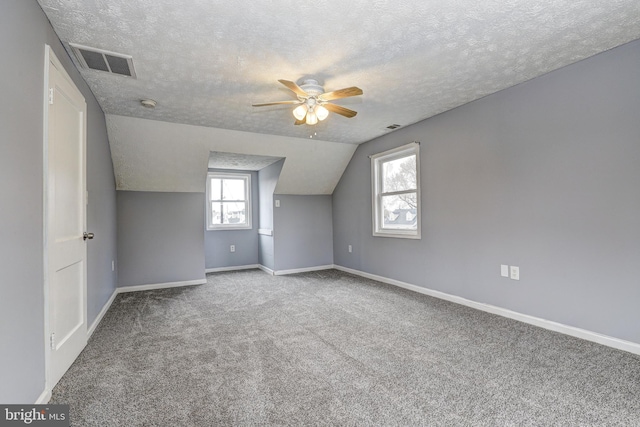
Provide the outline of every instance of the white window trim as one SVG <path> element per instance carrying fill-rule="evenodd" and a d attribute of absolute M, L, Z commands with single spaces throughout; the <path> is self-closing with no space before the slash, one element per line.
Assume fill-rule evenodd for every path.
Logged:
<path fill-rule="evenodd" d="M 421 239 L 421 222 L 420 159 L 419 148 L 420 146 L 418 142 L 414 142 L 370 156 L 371 161 L 372 207 L 373 236 L 413 239 Z M 408 156 L 415 154 L 416 158 L 416 174 L 417 226 L 417 230 L 409 230 L 387 229 L 382 228 L 382 214 L 381 210 L 382 202 L 382 196 L 381 191 L 382 187 L 381 164 L 385 162 Z"/>
<path fill-rule="evenodd" d="M 206 186 L 206 227 L 207 231 L 236 230 L 245 230 L 252 229 L 252 216 L 251 201 L 252 197 L 251 182 L 251 174 L 247 173 L 214 172 L 208 172 Z M 247 213 L 246 214 L 247 222 L 245 225 L 217 224 L 212 224 L 211 195 L 211 182 L 212 178 L 230 179 L 228 178 L 244 179 L 246 183 L 245 188 L 245 196 Z"/>

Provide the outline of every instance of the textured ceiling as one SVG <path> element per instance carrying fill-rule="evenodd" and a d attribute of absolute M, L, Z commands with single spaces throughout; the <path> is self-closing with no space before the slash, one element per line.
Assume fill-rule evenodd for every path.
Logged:
<path fill-rule="evenodd" d="M 282 159 L 281 157 L 265 156 L 231 153 L 212 151 L 209 157 L 208 168 L 214 169 L 244 170 L 249 171 L 258 171 Z"/>
<path fill-rule="evenodd" d="M 318 0 L 311 2 L 272 0 L 263 2 L 196 0 L 38 0 L 61 40 L 132 55 L 138 78 L 134 79 L 88 70 L 81 71 L 106 114 L 268 134 L 359 144 L 382 134 L 390 123 L 407 125 L 640 37 L 640 0 L 464 0 L 362 1 Z M 251 107 L 251 103 L 293 99 L 292 94 L 277 82 L 277 78 L 301 82 L 303 78 L 316 78 L 328 91 L 355 85 L 365 90 L 363 96 L 335 102 L 359 112 L 353 120 L 332 114 L 316 127 L 294 126 L 290 107 Z M 143 98 L 159 101 L 156 110 L 143 109 L 138 101 Z"/>
<path fill-rule="evenodd" d="M 137 79 L 90 70 L 80 70 L 107 116 L 107 126 L 118 189 L 145 191 L 203 191 L 210 151 L 286 158 L 275 192 L 282 194 L 331 194 L 358 144 L 388 132 L 387 125 L 397 124 L 405 126 L 640 37 L 640 0 L 455 0 L 368 1 L 317 0 L 303 3 L 286 0 L 250 2 L 235 0 L 38 0 L 63 43 L 75 43 L 133 56 Z M 280 78 L 301 83 L 304 78 L 314 78 L 329 91 L 351 86 L 361 87 L 365 95 L 334 101 L 359 112 L 352 120 L 333 114 L 316 126 L 293 126 L 292 106 L 252 107 L 252 103 L 294 99 L 293 93 L 277 82 Z M 142 108 L 138 100 L 150 98 L 159 102 L 155 109 Z M 249 159 L 230 155 L 238 167 L 249 167 Z"/>

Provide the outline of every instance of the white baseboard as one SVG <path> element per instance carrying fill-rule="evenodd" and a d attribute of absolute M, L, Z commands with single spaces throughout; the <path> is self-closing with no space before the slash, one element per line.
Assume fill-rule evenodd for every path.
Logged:
<path fill-rule="evenodd" d="M 259 266 L 258 264 L 258 268 L 263 271 L 270 275 L 274 275 L 274 271 L 265 266 L 260 264 Z"/>
<path fill-rule="evenodd" d="M 89 339 L 95 331 L 97 327 L 115 299 L 118 293 L 119 293 L 118 288 L 115 288 L 109 300 L 105 304 L 96 318 L 89 328 L 87 332 L 87 339 Z"/>
<path fill-rule="evenodd" d="M 520 313 L 503 308 L 470 300 L 457 296 L 392 279 L 337 265 L 333 265 L 335 269 L 381 282 L 389 284 L 434 297 L 512 319 L 557 332 L 590 341 L 635 354 L 640 355 L 640 344 L 623 340 L 594 332 Z"/>
<path fill-rule="evenodd" d="M 335 265 L 331 264 L 333 265 L 328 265 L 318 266 L 303 268 L 284 270 L 279 270 L 274 272 L 273 274 L 276 275 L 285 275 L 299 273 L 309 272 L 322 270 L 333 269 Z"/>
<path fill-rule="evenodd" d="M 259 264 L 251 264 L 253 265 L 234 266 L 224 267 L 214 268 L 210 268 L 205 270 L 205 273 L 213 273 L 218 272 L 233 271 L 240 270 L 255 269 L 259 268 Z"/>
<path fill-rule="evenodd" d="M 173 282 L 169 282 L 154 284 L 150 284 L 130 286 L 123 286 L 117 288 L 118 293 L 124 293 L 142 291 L 159 289 L 188 286 L 206 284 L 208 280 L 204 279 L 196 279 L 196 280 Z"/>
<path fill-rule="evenodd" d="M 51 390 L 47 390 L 45 389 L 38 398 L 35 403 L 36 404 L 47 404 L 49 401 L 51 397 Z"/>

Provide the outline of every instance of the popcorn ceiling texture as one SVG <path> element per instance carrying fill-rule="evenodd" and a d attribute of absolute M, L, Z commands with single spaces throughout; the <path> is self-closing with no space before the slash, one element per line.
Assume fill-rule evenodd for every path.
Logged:
<path fill-rule="evenodd" d="M 324 156 L 322 141 L 359 144 L 388 132 L 386 126 L 395 123 L 405 126 L 633 40 L 640 38 L 640 0 L 482 0 L 343 1 L 327 0 L 300 3 L 283 0 L 261 2 L 193 0 L 185 3 L 172 0 L 38 0 L 61 40 L 132 55 L 138 79 L 134 79 L 90 70 L 80 70 L 107 116 L 124 116 L 212 128 L 209 138 L 225 130 L 251 132 L 253 137 L 232 141 L 210 140 L 196 144 L 201 150 L 181 143 L 180 136 L 169 138 L 161 133 L 155 141 L 135 132 L 132 123 L 114 130 L 111 120 L 109 134 L 119 189 L 154 191 L 203 191 L 209 151 L 224 151 L 244 154 L 285 156 L 281 150 L 274 152 L 263 136 L 295 137 L 284 144 L 302 144 L 308 151 L 295 159 L 287 156 L 277 191 L 295 194 L 329 194 L 342 173 L 331 161 L 346 166 L 350 158 L 337 157 L 338 149 Z M 363 89 L 363 96 L 334 101 L 359 112 L 352 120 L 333 114 L 316 126 L 293 126 L 292 106 L 252 107 L 251 103 L 295 99 L 293 93 L 278 83 L 277 78 L 301 82 L 305 78 L 315 78 L 329 91 L 355 85 Z M 141 107 L 139 99 L 154 98 L 159 105 L 152 110 Z M 323 183 L 314 183 L 309 170 L 317 172 Z M 172 157 L 164 171 L 157 166 L 168 162 L 159 153 Z M 313 162 L 302 158 L 321 153 Z M 349 157 L 355 148 L 349 148 L 341 154 Z"/>
<path fill-rule="evenodd" d="M 260 133 L 309 138 L 310 126 L 294 126 L 291 106 L 254 108 L 251 103 L 293 99 L 293 94 L 277 82 L 277 78 L 300 82 L 305 77 L 316 78 L 328 91 L 354 85 L 364 89 L 364 96 L 335 102 L 359 112 L 352 120 L 333 114 L 313 130 L 324 140 L 359 144 L 384 133 L 384 128 L 393 123 L 407 125 L 640 37 L 640 2 L 636 0 L 482 0 L 351 1 L 323 0 L 302 3 L 283 0 L 260 2 L 203 0 L 184 2 L 172 0 L 38 0 L 61 40 L 133 55 L 138 80 L 87 70 L 81 71 L 105 113 Z M 138 101 L 143 98 L 155 98 L 159 106 L 154 110 L 143 109 Z"/>
<path fill-rule="evenodd" d="M 252 171 L 257 171 L 266 167 L 282 159 L 279 157 L 267 156 L 245 155 L 233 153 L 217 152 L 211 152 L 209 158 L 208 168 L 213 169 L 247 170 Z"/>

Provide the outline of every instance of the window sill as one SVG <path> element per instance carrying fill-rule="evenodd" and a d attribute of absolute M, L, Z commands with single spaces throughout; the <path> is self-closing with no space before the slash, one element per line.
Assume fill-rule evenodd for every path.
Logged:
<path fill-rule="evenodd" d="M 221 227 L 209 227 L 209 226 L 205 229 L 208 231 L 238 231 L 242 230 L 249 231 L 253 229 L 251 226 L 242 226 L 234 227 L 236 226 L 225 227 L 227 226 Z"/>
<path fill-rule="evenodd" d="M 398 238 L 402 239 L 406 239 L 421 240 L 421 236 L 418 232 L 418 234 L 414 233 L 409 234 L 409 233 L 386 232 L 373 232 L 373 236 L 376 237 Z"/>

